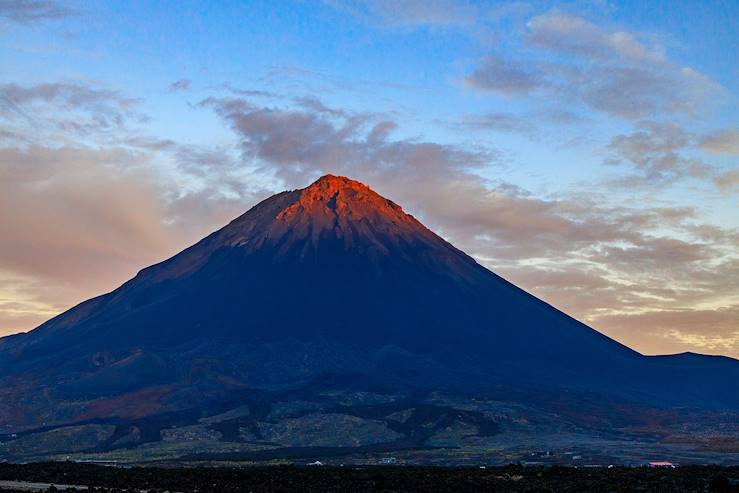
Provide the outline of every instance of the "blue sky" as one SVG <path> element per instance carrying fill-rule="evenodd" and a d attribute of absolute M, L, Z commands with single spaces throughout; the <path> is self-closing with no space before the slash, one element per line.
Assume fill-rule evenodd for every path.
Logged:
<path fill-rule="evenodd" d="M 0 10 L 0 206 L 13 213 L 0 214 L 0 334 L 26 330 L 68 306 L 118 285 L 144 266 L 178 251 L 271 193 L 304 185 L 326 172 L 351 175 L 392 198 L 489 267 L 605 333 L 648 353 L 695 351 L 739 355 L 739 213 L 739 100 L 739 5 L 735 2 L 469 2 L 458 1 L 244 2 L 73 2 L 2 0 Z"/>

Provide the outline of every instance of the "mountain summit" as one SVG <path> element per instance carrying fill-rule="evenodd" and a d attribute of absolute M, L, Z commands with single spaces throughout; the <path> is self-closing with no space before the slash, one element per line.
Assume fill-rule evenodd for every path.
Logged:
<path fill-rule="evenodd" d="M 339 240 L 346 249 L 359 248 L 368 253 L 387 255 L 404 241 L 438 242 L 439 238 L 427 229 L 395 203 L 379 195 L 363 183 L 339 176 L 325 175 L 304 189 L 279 194 L 263 202 L 224 228 L 224 240 L 229 244 L 250 248 L 257 248 L 265 242 L 280 245 L 280 254 L 296 244 L 305 251 L 318 249 L 325 240 Z"/>
<path fill-rule="evenodd" d="M 402 234 L 401 224 L 410 228 L 421 226 L 412 217 L 404 213 L 401 207 L 378 194 L 360 182 L 327 174 L 305 189 L 301 190 L 296 201 L 279 213 L 275 219 L 284 223 L 298 234 L 310 227 L 317 233 L 323 230 L 333 229 L 338 233 L 351 233 L 350 223 L 363 221 L 378 227 L 394 225 L 398 227 L 393 233 Z"/>
<path fill-rule="evenodd" d="M 230 428 L 215 428 L 226 443 L 251 443 L 246 435 L 266 436 L 263 429 L 282 426 L 282 418 L 329 420 L 328 431 L 340 421 L 352 435 L 360 425 L 344 416 L 365 420 L 374 412 L 389 428 L 378 431 L 376 422 L 362 424 L 362 433 L 414 447 L 425 446 L 434 427 L 460 420 L 478 429 L 491 429 L 483 415 L 429 409 L 429 395 L 445 395 L 460 399 L 504 401 L 570 414 L 575 422 L 612 422 L 614 409 L 656 409 L 739 410 L 739 362 L 728 358 L 693 356 L 646 357 L 584 325 L 491 272 L 362 183 L 328 174 L 304 189 L 283 192 L 266 199 L 229 224 L 171 258 L 145 269 L 113 292 L 86 301 L 28 333 L 0 339 L 0 423 L 9 431 L 45 434 L 49 427 L 113 426 L 113 434 L 95 445 L 99 451 L 163 440 L 169 427 L 206 427 L 201 419 L 247 406 L 250 412 L 229 418 Z M 359 395 L 396 404 L 372 410 L 346 411 Z M 427 409 L 414 425 L 398 424 L 390 416 L 405 409 Z"/>

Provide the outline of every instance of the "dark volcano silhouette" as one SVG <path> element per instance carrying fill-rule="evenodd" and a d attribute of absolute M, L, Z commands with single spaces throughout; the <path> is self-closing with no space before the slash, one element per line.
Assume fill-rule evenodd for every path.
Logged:
<path fill-rule="evenodd" d="M 144 416 L 195 408 L 235 398 L 235 392 L 271 392 L 301 389 L 309 395 L 337 387 L 408 394 L 431 391 L 451 391 L 470 396 L 508 395 L 522 401 L 539 402 L 547 396 L 565 395 L 576 404 L 580 396 L 598 396 L 653 406 L 728 409 L 739 409 L 739 360 L 690 354 L 658 357 L 646 357 L 605 336 L 502 279 L 422 225 L 396 205 L 357 181 L 328 175 L 304 189 L 280 193 L 263 201 L 228 225 L 170 259 L 150 267 L 114 291 L 82 303 L 28 333 L 0 339 L 0 383 L 8 389 L 0 409 L 0 420 L 12 428 L 121 415 Z"/>

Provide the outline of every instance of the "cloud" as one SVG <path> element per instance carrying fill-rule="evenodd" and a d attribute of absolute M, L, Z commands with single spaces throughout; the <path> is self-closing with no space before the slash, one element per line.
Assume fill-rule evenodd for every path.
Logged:
<path fill-rule="evenodd" d="M 645 237 L 635 244 L 625 247 L 612 245 L 603 247 L 589 258 L 592 260 L 597 259 L 610 266 L 614 267 L 623 272 L 631 272 L 638 273 L 648 269 L 655 271 L 662 270 L 669 270 L 677 268 L 687 269 L 693 264 L 699 262 L 707 262 L 716 257 L 716 252 L 710 247 L 701 243 L 684 241 L 679 239 L 666 237 Z"/>
<path fill-rule="evenodd" d="M 102 89 L 97 89 L 75 83 L 47 83 L 26 87 L 15 84 L 0 85 L 0 110 L 7 114 L 21 113 L 24 105 L 38 101 L 57 104 L 63 108 L 109 109 L 110 105 L 120 108 L 130 108 L 136 104 L 138 100 L 121 96 L 119 92 Z"/>
<path fill-rule="evenodd" d="M 538 141 L 547 136 L 547 131 L 553 128 L 561 128 L 565 126 L 572 128 L 577 125 L 581 125 L 588 120 L 584 117 L 571 111 L 553 108 L 546 108 L 523 113 L 517 113 L 502 111 L 474 114 L 463 114 L 458 121 L 447 123 L 450 128 L 465 130 L 484 131 L 512 134 L 523 136 L 533 141 Z"/>
<path fill-rule="evenodd" d="M 22 24 L 30 24 L 47 20 L 56 20 L 75 15 L 76 13 L 73 9 L 60 5 L 59 2 L 48 0 L 0 0 L 0 17 Z"/>
<path fill-rule="evenodd" d="M 3 246 L 0 261 L 4 267 L 12 266 L 26 274 L 36 274 L 74 281 L 76 276 L 89 275 L 94 278 L 96 268 L 104 268 L 104 263 L 113 262 L 129 266 L 138 264 L 142 258 L 152 259 L 172 246 L 159 221 L 164 215 L 152 177 L 139 167 L 142 157 L 122 149 L 104 149 L 31 147 L 25 150 L 9 148 L 0 149 L 1 202 L 0 229 Z M 45 249 L 47 244 L 55 244 L 56 254 L 52 256 L 39 255 L 38 249 Z M 17 213 L 23 214 L 23 221 L 17 221 Z"/>
<path fill-rule="evenodd" d="M 529 29 L 526 35 L 527 42 L 534 46 L 551 51 L 568 53 L 594 59 L 608 59 L 614 56 L 627 60 L 659 62 L 664 61 L 664 53 L 660 49 L 646 46 L 638 41 L 634 34 L 623 31 L 607 31 L 577 15 L 560 11 L 556 9 L 532 18 L 527 25 Z"/>
<path fill-rule="evenodd" d="M 706 151 L 714 154 L 735 156 L 739 156 L 739 129 L 733 128 L 726 128 L 714 132 L 704 136 L 699 143 L 700 148 Z"/>
<path fill-rule="evenodd" d="M 639 67 L 607 67 L 590 67 L 580 74 L 581 91 L 575 96 L 592 109 L 611 115 L 633 120 L 654 117 L 661 114 L 678 110 L 682 105 L 693 104 L 681 94 L 682 81 L 664 73 Z M 672 87 L 673 92 L 667 91 L 667 87 Z"/>
<path fill-rule="evenodd" d="M 521 62 L 517 61 L 505 60 L 496 56 L 488 56 L 483 59 L 475 70 L 463 80 L 467 86 L 480 91 L 494 93 L 505 96 L 524 95 L 548 84 L 540 71 L 534 68 L 527 67 Z"/>
<path fill-rule="evenodd" d="M 697 159 L 685 157 L 682 152 L 690 146 L 693 137 L 676 124 L 662 123 L 647 121 L 639 123 L 637 130 L 629 134 L 618 135 L 612 138 L 608 147 L 616 155 L 616 160 L 607 161 L 611 164 L 622 162 L 629 163 L 636 171 L 640 172 L 645 180 L 653 185 L 658 185 L 671 182 L 686 177 L 709 179 L 715 174 L 714 168 Z"/>
<path fill-rule="evenodd" d="M 530 18 L 520 33 L 514 29 L 505 42 L 496 43 L 498 54 L 506 47 L 505 56 L 493 53 L 479 59 L 462 80 L 465 86 L 481 93 L 508 99 L 518 99 L 515 103 L 547 109 L 553 115 L 587 115 L 587 121 L 601 123 L 614 116 L 631 126 L 630 130 L 612 137 L 605 150 L 611 155 L 606 163 L 630 165 L 631 173 L 611 182 L 616 185 L 642 188 L 666 186 L 689 178 L 711 183 L 727 194 L 736 188 L 736 173 L 731 169 L 721 169 L 707 162 L 695 152 L 697 148 L 716 154 L 736 154 L 739 140 L 734 129 L 719 130 L 700 139 L 689 130 L 694 123 L 709 116 L 715 106 L 727 100 L 728 90 L 692 68 L 670 60 L 662 46 L 649 41 L 647 36 L 621 29 L 598 25 L 578 15 L 555 9 Z M 516 133 L 536 139 L 552 128 L 553 119 L 542 110 L 525 118 L 500 111 L 464 116 L 460 125 L 468 129 Z M 579 132 L 589 132 L 582 124 L 583 118 L 565 120 L 577 124 Z"/>
<path fill-rule="evenodd" d="M 375 115 L 328 111 L 323 108 L 293 108 L 276 108 L 255 106 L 244 100 L 210 98 L 200 104 L 211 107 L 229 123 L 242 139 L 242 147 L 246 156 L 258 159 L 269 165 L 269 169 L 290 185 L 303 184 L 306 179 L 328 169 L 355 176 L 380 165 L 386 173 L 417 170 L 430 173 L 453 168 L 463 169 L 482 165 L 491 154 L 486 151 L 466 151 L 454 146 L 447 146 L 429 142 L 386 140 L 395 123 L 385 120 L 377 120 Z"/>
<path fill-rule="evenodd" d="M 24 279 L 29 286 L 45 285 L 46 305 L 51 299 L 54 307 L 108 291 L 134 274 L 141 267 L 174 253 L 178 244 L 177 238 L 164 228 L 161 219 L 166 216 L 165 205 L 151 175 L 140 167 L 141 157 L 122 149 L 110 149 L 30 147 L 26 149 L 0 148 L 0 271 Z M 32 305 L 38 302 L 36 293 L 24 287 L 21 299 Z"/>
<path fill-rule="evenodd" d="M 80 136 L 103 135 L 107 132 L 118 132 L 130 123 L 136 124 L 145 122 L 147 117 L 138 111 L 140 100 L 123 96 L 119 91 L 93 87 L 79 83 L 65 83 L 47 83 L 30 86 L 11 84 L 0 85 L 0 113 L 10 125 L 9 129 L 19 135 L 32 136 L 32 140 L 43 142 L 64 135 L 76 134 Z"/>
<path fill-rule="evenodd" d="M 235 95 L 243 96 L 248 97 L 252 97 L 271 98 L 278 97 L 278 94 L 260 89 L 245 89 L 233 87 L 231 84 L 225 83 L 222 87 L 229 92 Z"/>
<path fill-rule="evenodd" d="M 713 180 L 716 186 L 722 191 L 727 192 L 739 191 L 739 169 L 734 169 L 724 172 L 720 173 L 714 176 Z"/>
<path fill-rule="evenodd" d="M 347 12 L 359 18 L 377 22 L 387 27 L 437 27 L 466 26 L 474 24 L 479 13 L 474 4 L 466 1 L 448 0 L 407 0 L 400 2 L 388 0 L 367 0 L 345 1 L 339 2 L 331 0 L 326 3 L 342 11 Z"/>
<path fill-rule="evenodd" d="M 618 334 L 638 333 L 645 351 L 650 354 L 663 354 L 667 352 L 699 351 L 723 354 L 739 355 L 739 305 L 731 305 L 708 310 L 693 309 L 671 310 L 657 310 L 634 314 L 607 315 L 596 319 L 595 324 Z"/>
<path fill-rule="evenodd" d="M 496 269 L 504 276 L 617 340 L 650 354 L 691 351 L 739 356 L 737 344 L 736 300 L 725 296 L 739 289 L 735 276 L 739 275 L 739 259 L 736 254 L 736 240 L 729 242 L 720 241 L 712 245 L 700 244 L 697 239 L 681 242 L 672 238 L 646 238 L 644 243 L 638 240 L 629 248 L 604 248 L 595 244 L 592 252 L 605 250 L 602 256 L 573 255 L 559 262 L 551 261 L 539 265 L 515 264 Z M 729 231 L 721 231 L 720 236 L 727 235 Z"/>
<path fill-rule="evenodd" d="M 700 114 L 707 114 L 726 91 L 708 78 L 687 67 L 678 67 L 668 64 L 652 65 L 646 63 L 639 65 L 597 64 L 579 67 L 577 77 L 564 78 L 561 83 L 574 84 L 568 94 L 576 101 L 584 104 L 591 109 L 632 121 L 638 121 L 642 119 L 689 117 L 697 118 Z"/>
<path fill-rule="evenodd" d="M 187 79 L 180 79 L 170 84 L 169 89 L 170 92 L 185 91 L 189 91 L 191 88 L 191 80 Z"/>
<path fill-rule="evenodd" d="M 722 87 L 693 68 L 670 62 L 661 47 L 643 44 L 637 35 L 626 31 L 603 28 L 574 14 L 553 10 L 530 19 L 521 40 L 529 51 L 525 57 L 503 59 L 494 55 L 484 57 L 464 80 L 470 88 L 507 97 L 535 96 L 548 102 L 552 100 L 569 103 L 570 110 L 576 105 L 594 111 L 632 121 L 668 116 L 695 116 L 707 110 L 728 92 Z"/>
<path fill-rule="evenodd" d="M 706 150 L 707 137 L 700 138 L 674 123 L 659 123 L 652 121 L 641 121 L 636 126 L 636 130 L 630 133 L 617 135 L 612 138 L 608 148 L 613 156 L 604 162 L 609 165 L 628 164 L 635 173 L 614 181 L 617 184 L 631 186 L 660 186 L 688 178 L 706 181 L 713 184 L 722 192 L 729 193 L 739 189 L 739 170 L 733 169 L 726 170 L 707 163 L 697 157 L 687 157 L 697 147 Z M 710 144 L 725 150 L 730 143 L 722 132 L 708 137 Z"/>
<path fill-rule="evenodd" d="M 522 134 L 532 137 L 536 132 L 536 127 L 532 122 L 533 118 L 518 115 L 512 113 L 497 112 L 493 113 L 463 115 L 461 125 L 466 128 L 478 130 L 491 130 L 501 132 Z"/>
<path fill-rule="evenodd" d="M 68 308 L 76 304 L 89 294 L 84 290 L 77 290 L 59 283 L 52 282 L 48 279 L 36 279 L 23 276 L 13 272 L 0 270 L 0 337 L 21 331 L 26 331 L 37 326 Z"/>
<path fill-rule="evenodd" d="M 317 113 L 321 113 L 335 117 L 348 117 L 349 113 L 339 109 L 333 108 L 327 106 L 317 98 L 313 96 L 301 96 L 301 97 L 292 98 L 295 103 L 304 108 Z"/>

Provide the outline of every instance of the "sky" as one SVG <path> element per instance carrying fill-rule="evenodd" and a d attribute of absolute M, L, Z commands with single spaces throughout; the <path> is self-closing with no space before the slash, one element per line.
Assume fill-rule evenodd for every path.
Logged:
<path fill-rule="evenodd" d="M 368 184 L 495 272 L 609 336 L 649 355 L 693 351 L 739 357 L 739 5 L 736 1 L 471 2 L 446 0 L 252 1 L 213 2 L 0 0 L 0 335 L 26 331 L 83 300 L 114 289 L 144 267 L 175 254 L 275 192 L 303 187 L 325 173 L 345 175 Z"/>

